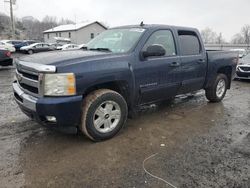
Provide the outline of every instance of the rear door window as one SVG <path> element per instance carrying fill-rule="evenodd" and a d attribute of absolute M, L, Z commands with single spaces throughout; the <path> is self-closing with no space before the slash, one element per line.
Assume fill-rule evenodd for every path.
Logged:
<path fill-rule="evenodd" d="M 182 55 L 199 55 L 201 52 L 201 47 L 199 39 L 196 33 L 192 31 L 178 31 L 179 38 L 180 44 L 180 50 Z"/>

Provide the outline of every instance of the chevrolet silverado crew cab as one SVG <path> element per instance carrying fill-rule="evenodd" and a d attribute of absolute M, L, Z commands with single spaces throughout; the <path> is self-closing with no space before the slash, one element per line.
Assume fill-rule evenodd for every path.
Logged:
<path fill-rule="evenodd" d="M 113 28 L 102 33 L 88 43 L 84 49 L 71 51 L 49 52 L 22 57 L 16 61 L 16 80 L 13 85 L 15 99 L 23 112 L 36 121 L 51 128 L 55 128 L 70 132 L 82 131 L 86 136 L 95 141 L 102 141 L 113 137 L 121 130 L 126 121 L 128 114 L 136 111 L 144 106 L 155 104 L 161 101 L 172 98 L 177 95 L 204 89 L 208 100 L 212 102 L 221 102 L 231 85 L 231 81 L 235 73 L 238 60 L 238 55 L 234 52 L 206 51 L 202 42 L 201 37 L 197 29 L 182 27 L 159 25 L 138 25 Z"/>

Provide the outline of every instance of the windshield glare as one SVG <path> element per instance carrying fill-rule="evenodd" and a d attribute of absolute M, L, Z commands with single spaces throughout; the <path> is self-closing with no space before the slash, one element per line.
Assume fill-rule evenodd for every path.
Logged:
<path fill-rule="evenodd" d="M 107 49 L 115 53 L 125 53 L 131 50 L 138 41 L 140 37 L 146 29 L 136 28 L 132 28 L 130 29 L 113 29 L 105 31 L 92 40 L 87 44 L 87 48 L 90 49 Z"/>

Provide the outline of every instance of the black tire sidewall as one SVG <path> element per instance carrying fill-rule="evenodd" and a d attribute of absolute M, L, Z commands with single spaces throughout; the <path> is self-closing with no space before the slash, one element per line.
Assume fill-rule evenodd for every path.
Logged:
<path fill-rule="evenodd" d="M 126 121 L 127 117 L 127 113 L 128 113 L 126 101 L 123 98 L 123 97 L 115 93 L 105 93 L 96 99 L 90 106 L 87 113 L 86 118 L 86 128 L 89 135 L 96 141 L 100 141 L 108 139 L 114 137 L 122 128 Z M 118 124 L 115 128 L 115 129 L 110 132 L 106 133 L 102 133 L 96 130 L 96 129 L 93 123 L 93 117 L 96 109 L 105 101 L 112 101 L 116 102 L 119 106 L 121 111 L 121 118 Z"/>

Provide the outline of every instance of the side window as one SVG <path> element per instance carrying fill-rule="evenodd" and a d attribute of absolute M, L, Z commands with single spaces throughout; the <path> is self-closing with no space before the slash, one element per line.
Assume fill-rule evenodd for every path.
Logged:
<path fill-rule="evenodd" d="M 200 42 L 195 32 L 191 31 L 178 31 L 179 38 L 180 44 L 180 50 L 182 55 L 199 55 L 201 52 L 201 47 Z"/>
<path fill-rule="evenodd" d="M 143 48 L 143 51 L 147 51 L 146 50 L 149 46 L 157 44 L 157 45 L 161 45 L 165 48 L 166 52 L 166 56 L 172 56 L 176 55 L 176 49 L 174 39 L 171 31 L 167 30 L 160 30 L 155 32 L 150 36 L 150 37 L 146 43 Z"/>
<path fill-rule="evenodd" d="M 91 34 L 90 38 L 93 39 L 94 37 L 94 33 L 91 33 Z"/>

